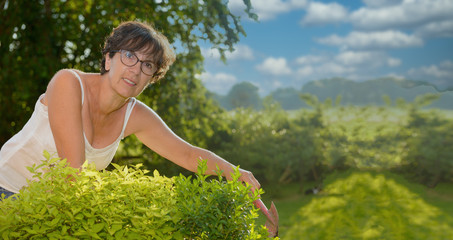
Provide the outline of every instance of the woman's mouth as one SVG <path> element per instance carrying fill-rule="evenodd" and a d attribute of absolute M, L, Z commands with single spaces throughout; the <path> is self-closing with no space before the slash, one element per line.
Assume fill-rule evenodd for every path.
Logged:
<path fill-rule="evenodd" d="M 126 78 L 123 78 L 123 79 L 128 85 L 132 86 L 136 86 L 137 84 L 134 82 Z"/>

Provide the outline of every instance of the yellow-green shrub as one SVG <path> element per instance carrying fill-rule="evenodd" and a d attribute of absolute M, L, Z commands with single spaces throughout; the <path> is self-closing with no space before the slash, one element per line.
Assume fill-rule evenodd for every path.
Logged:
<path fill-rule="evenodd" d="M 215 179 L 207 182 L 203 173 L 206 163 L 200 164 L 199 172 L 194 180 L 182 176 L 171 178 L 160 176 L 156 170 L 153 176 L 146 176 L 147 171 L 140 169 L 140 165 L 129 167 L 115 165 L 115 171 L 96 171 L 90 165 L 79 173 L 77 169 L 67 167 L 66 161 L 57 159 L 45 154 L 46 159 L 41 165 L 30 168 L 38 181 L 32 182 L 17 195 L 16 199 L 8 198 L 0 202 L 0 236 L 4 239 L 172 239 L 212 239 L 211 236 L 223 236 L 222 239 L 265 239 L 268 231 L 262 226 L 256 228 L 253 221 L 257 216 L 257 210 L 253 208 L 253 200 L 258 197 L 249 195 L 249 188 L 234 180 L 226 182 Z M 236 181 L 238 176 L 238 171 L 236 171 Z"/>

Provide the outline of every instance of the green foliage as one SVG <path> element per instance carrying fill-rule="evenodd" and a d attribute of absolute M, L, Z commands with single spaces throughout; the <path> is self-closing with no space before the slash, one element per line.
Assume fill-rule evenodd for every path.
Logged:
<path fill-rule="evenodd" d="M 446 181 L 453 181 L 453 152 L 450 147 L 453 146 L 453 121 L 449 120 L 442 116 L 437 112 L 433 111 L 425 112 L 420 111 L 417 106 L 425 104 L 416 102 L 409 108 L 409 119 L 407 124 L 407 128 L 401 129 L 401 135 L 405 135 L 406 141 L 406 150 L 404 156 L 404 163 L 399 170 L 405 173 L 416 181 L 431 187 L 435 187 L 439 182 Z M 433 96 L 426 96 L 429 98 Z"/>
<path fill-rule="evenodd" d="M 266 189 L 271 188 L 268 192 L 274 195 L 278 195 L 278 185 L 298 181 L 302 182 L 308 179 L 321 180 L 320 172 L 323 167 L 321 143 L 321 139 L 318 132 L 320 128 L 312 126 L 313 122 L 317 122 L 321 125 L 319 112 L 312 113 L 308 112 L 300 117 L 297 121 L 290 121 L 285 111 L 269 99 L 265 99 L 263 110 L 258 112 L 250 109 L 237 109 L 232 113 L 229 120 L 229 127 L 231 130 L 228 140 L 221 143 L 220 147 L 216 152 L 230 161 L 240 165 L 246 169 L 250 169 L 263 185 Z"/>
<path fill-rule="evenodd" d="M 431 104 L 435 101 L 440 97 L 440 94 L 425 94 L 423 95 L 418 95 L 415 99 L 413 105 L 417 108 L 418 108 L 430 105 Z"/>
<path fill-rule="evenodd" d="M 313 198 L 311 202 L 300 209 L 294 219 L 294 224 L 284 236 L 289 239 L 381 239 L 431 239 L 435 240 L 446 239 L 453 235 L 453 219 L 442 212 L 437 208 L 428 204 L 416 194 L 406 187 L 407 183 L 403 185 L 404 180 L 393 175 L 387 175 L 376 173 L 350 171 L 340 176 L 335 175 L 326 180 L 327 185 L 320 196 Z"/>
<path fill-rule="evenodd" d="M 215 239 L 265 239 L 268 233 L 264 226 L 255 226 L 254 221 L 258 214 L 252 203 L 258 195 L 249 196 L 249 188 L 236 181 L 224 182 L 219 175 L 218 180 L 206 181 L 201 169 L 194 182 L 182 176 L 171 178 L 163 177 L 155 170 L 153 176 L 144 175 L 148 172 L 140 169 L 140 165 L 132 167 L 114 165 L 116 170 L 98 172 L 91 166 L 85 165 L 83 171 L 68 167 L 66 161 L 53 158 L 46 153 L 46 158 L 41 165 L 29 168 L 35 175 L 35 179 L 14 198 L 3 199 L 0 203 L 0 235 L 4 239 L 16 239 L 21 238 L 36 239 L 181 239 L 189 237 L 193 239 L 213 239 L 209 236 L 223 236 Z M 235 178 L 237 180 L 239 173 L 236 169 Z M 204 161 L 200 168 L 207 165 Z"/>
<path fill-rule="evenodd" d="M 452 135 L 453 119 L 444 116 L 442 111 L 419 109 L 437 96 L 431 95 L 419 97 L 416 102 L 408 103 L 402 108 L 363 106 L 333 107 L 329 100 L 321 102 L 314 95 L 304 94 L 301 98 L 314 109 L 302 109 L 290 116 L 269 98 L 264 103 L 264 109 L 260 111 L 237 109 L 222 119 L 229 124 L 229 129 L 216 152 L 227 159 L 246 168 L 251 170 L 272 195 L 278 194 L 278 185 L 299 181 L 302 191 L 306 181 L 314 181 L 320 184 L 324 176 L 332 171 L 352 168 L 365 169 L 386 169 L 402 172 L 419 182 L 432 187 L 441 182 L 451 182 L 453 167 L 451 146 L 453 146 Z M 338 99 L 334 102 L 342 101 Z"/>
<path fill-rule="evenodd" d="M 231 129 L 229 133 L 228 141 L 223 141 L 216 152 L 233 163 L 240 164 L 242 168 L 252 170 L 254 175 L 262 183 L 273 183 L 277 184 L 281 174 L 284 170 L 287 164 L 285 154 L 290 152 L 278 148 L 285 145 L 279 143 L 289 131 L 289 125 L 285 113 L 277 108 L 274 104 L 273 106 L 265 106 L 265 110 L 258 112 L 248 109 L 236 109 L 229 118 L 229 129 Z M 280 161 L 273 161 L 278 158 Z"/>
<path fill-rule="evenodd" d="M 198 168 L 198 174 L 196 178 L 180 176 L 175 178 L 178 206 L 178 210 L 182 215 L 181 219 L 178 224 L 180 230 L 183 234 L 191 239 L 264 239 L 268 234 L 267 230 L 261 225 L 258 229 L 255 225 L 255 220 L 258 216 L 257 209 L 255 209 L 252 202 L 258 198 L 258 194 L 263 193 L 262 191 L 257 191 L 250 197 L 250 186 L 244 187 L 238 179 L 241 176 L 237 168 L 234 174 L 231 181 L 223 182 L 219 171 L 218 179 L 213 179 L 209 182 L 206 180 L 207 176 L 203 175 L 207 167 L 205 163 L 201 163 Z"/>
<path fill-rule="evenodd" d="M 400 135 L 399 131 L 404 125 L 403 119 L 393 116 L 390 119 L 391 112 L 383 108 L 373 107 L 346 107 L 348 108 L 333 109 L 327 112 L 324 120 L 327 127 L 323 135 L 325 154 L 325 158 L 329 165 L 335 168 L 339 167 L 368 168 L 390 168 L 401 163 L 401 155 L 405 145 L 404 138 Z"/>

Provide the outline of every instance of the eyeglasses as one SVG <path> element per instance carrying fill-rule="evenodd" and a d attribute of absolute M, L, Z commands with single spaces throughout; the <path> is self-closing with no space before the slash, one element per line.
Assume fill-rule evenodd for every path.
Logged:
<path fill-rule="evenodd" d="M 134 66 L 139 62 L 141 63 L 140 68 L 142 72 L 146 75 L 151 76 L 154 74 L 155 70 L 155 65 L 153 62 L 149 61 L 143 61 L 138 58 L 135 54 L 134 52 L 126 50 L 117 50 L 111 52 L 119 52 L 120 54 L 120 59 L 123 64 L 129 67 L 133 67 Z"/>

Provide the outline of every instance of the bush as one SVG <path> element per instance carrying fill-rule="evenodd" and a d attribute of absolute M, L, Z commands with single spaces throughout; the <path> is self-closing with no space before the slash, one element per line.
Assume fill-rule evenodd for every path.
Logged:
<path fill-rule="evenodd" d="M 453 143 L 453 133 L 451 130 L 453 127 L 453 121 L 440 116 L 438 112 L 432 111 L 428 113 L 424 113 L 419 111 L 411 111 L 407 129 L 401 130 L 407 137 L 404 159 L 405 161 L 400 170 L 411 177 L 411 179 L 424 184 L 430 187 L 434 187 L 441 182 L 449 182 L 453 181 L 453 153 L 452 149 Z"/>
<path fill-rule="evenodd" d="M 267 230 L 262 226 L 258 229 L 255 228 L 255 220 L 258 216 L 257 210 L 253 205 L 252 200 L 256 200 L 262 191 L 254 193 L 254 196 L 250 197 L 250 186 L 245 187 L 238 181 L 240 174 L 237 168 L 234 174 L 232 181 L 226 182 L 222 181 L 220 174 L 218 176 L 218 181 L 214 180 L 210 182 L 206 181 L 207 176 L 199 174 L 192 181 L 191 176 L 187 177 L 181 175 L 175 179 L 175 187 L 177 194 L 178 211 L 182 215 L 179 220 L 178 227 L 182 234 L 190 239 L 261 239 L 268 235 Z M 199 172 L 205 172 L 207 167 L 205 163 L 199 166 Z"/>
<path fill-rule="evenodd" d="M 283 139 L 288 128 L 288 122 L 284 112 L 278 110 L 272 111 L 267 109 L 257 112 L 250 109 L 236 109 L 230 123 L 231 132 L 229 141 L 223 141 L 219 149 L 214 152 L 234 163 L 252 171 L 261 184 L 277 184 L 281 174 L 289 163 L 290 158 L 284 158 L 279 155 L 286 153 L 281 148 Z"/>
<path fill-rule="evenodd" d="M 257 196 L 249 196 L 249 186 L 245 186 L 235 180 L 226 182 L 221 181 L 221 177 L 208 182 L 203 174 L 206 163 L 201 164 L 196 178 L 192 180 L 182 176 L 171 178 L 160 176 L 156 170 L 153 176 L 144 175 L 148 172 L 137 165 L 132 168 L 115 165 L 115 170 L 98 172 L 91 166 L 84 166 L 84 170 L 79 173 L 77 169 L 68 167 L 66 161 L 53 158 L 45 152 L 45 159 L 41 165 L 29 168 L 35 175 L 36 181 L 30 182 L 29 186 L 21 190 L 16 199 L 11 198 L 0 201 L 0 234 L 3 239 L 118 239 L 183 239 L 189 237 L 193 239 L 212 239 L 211 236 L 217 239 L 266 239 L 268 234 L 264 226 L 255 227 L 254 220 L 257 216 L 257 211 L 252 205 Z M 236 170 L 236 180 L 239 174 Z"/>
<path fill-rule="evenodd" d="M 290 182 L 305 182 L 307 178 L 318 180 L 322 172 L 321 155 L 321 144 L 319 134 L 317 134 L 318 128 L 314 128 L 311 124 L 314 121 L 319 121 L 318 117 L 318 113 L 308 114 L 308 117 L 294 121 L 289 120 L 287 115 L 279 106 L 265 102 L 263 110 L 258 112 L 250 109 L 236 109 L 230 122 L 231 136 L 230 141 L 224 141 L 217 152 L 225 158 L 243 167 L 252 171 L 261 184 L 271 189 L 270 193 L 274 195 L 278 195 L 281 184 L 286 184 Z"/>

